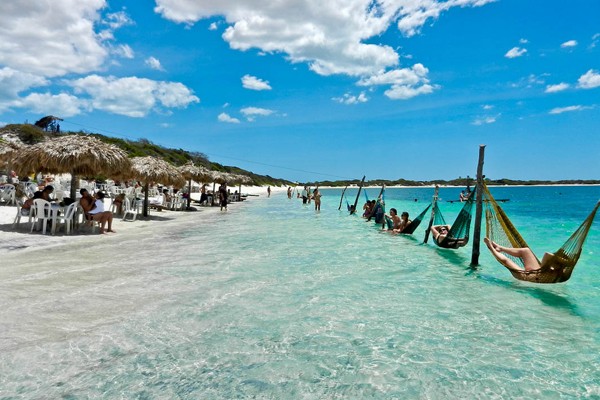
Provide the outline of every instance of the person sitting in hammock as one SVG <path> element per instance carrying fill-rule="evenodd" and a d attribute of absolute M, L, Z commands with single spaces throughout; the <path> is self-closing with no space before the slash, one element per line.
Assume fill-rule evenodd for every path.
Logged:
<path fill-rule="evenodd" d="M 450 225 L 433 225 L 431 228 L 431 232 L 434 239 L 438 244 L 442 244 L 442 242 L 446 239 L 452 240 L 456 242 L 458 246 L 462 246 L 466 244 L 468 240 L 467 238 L 453 238 L 452 236 L 448 236 L 451 228 Z"/>
<path fill-rule="evenodd" d="M 527 247 L 521 248 L 512 248 L 500 246 L 486 237 L 484 241 L 490 251 L 498 261 L 510 270 L 519 271 L 532 271 L 540 269 L 542 265 L 546 263 L 554 254 L 546 252 L 543 257 L 541 264 L 537 259 L 531 249 Z M 507 254 L 511 256 L 520 258 L 523 262 L 525 268 L 523 268 L 507 257 L 503 253 Z"/>
<path fill-rule="evenodd" d="M 409 226 L 412 221 L 409 218 L 409 213 L 405 211 L 401 213 L 400 221 L 397 228 L 395 225 L 393 232 L 398 233 L 402 233 L 403 230 Z"/>
<path fill-rule="evenodd" d="M 392 222 L 392 230 L 395 231 L 400 228 L 401 220 L 399 216 L 397 215 L 397 211 L 395 208 L 391 208 L 390 211 L 390 215 L 385 214 L 386 218 L 391 220 Z"/>

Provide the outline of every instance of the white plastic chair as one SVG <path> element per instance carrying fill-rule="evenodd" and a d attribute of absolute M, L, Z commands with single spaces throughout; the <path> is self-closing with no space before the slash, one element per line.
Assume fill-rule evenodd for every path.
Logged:
<path fill-rule="evenodd" d="M 2 190 L 0 192 L 0 202 L 4 201 L 8 204 L 6 205 L 16 204 L 16 193 L 15 186 L 11 184 L 3 184 Z"/>
<path fill-rule="evenodd" d="M 60 216 L 59 215 L 57 220 L 59 221 L 59 222 L 64 224 L 66 234 L 70 234 L 72 229 L 74 225 L 75 213 L 77 209 L 78 205 L 78 203 L 71 203 L 66 209 L 64 215 Z"/>
<path fill-rule="evenodd" d="M 51 203 L 43 199 L 35 199 L 31 207 L 30 214 L 34 213 L 33 214 L 33 219 L 31 224 L 31 228 L 30 232 L 33 232 L 34 226 L 42 221 L 43 225 L 42 233 L 45 234 L 48 220 L 51 220 Z"/>
<path fill-rule="evenodd" d="M 21 220 L 21 216 L 22 217 L 28 216 L 28 223 L 31 223 L 32 217 L 32 210 L 30 209 L 28 213 L 24 216 L 22 208 L 24 201 L 20 199 L 17 199 L 17 212 L 15 218 L 13 222 L 13 228 L 19 225 Z"/>
<path fill-rule="evenodd" d="M 136 204 L 137 202 L 136 198 L 130 199 L 126 197 L 124 200 L 123 205 L 124 206 L 123 211 L 123 221 L 125 221 L 128 215 L 132 215 L 132 221 L 136 221 L 135 220 L 137 216 L 137 211 L 133 208 L 132 204 L 135 202 Z"/>

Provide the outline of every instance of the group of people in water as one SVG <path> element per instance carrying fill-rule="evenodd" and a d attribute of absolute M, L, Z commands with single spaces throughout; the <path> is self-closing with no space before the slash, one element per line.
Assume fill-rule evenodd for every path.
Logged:
<path fill-rule="evenodd" d="M 321 207 L 321 193 L 318 187 L 311 191 L 310 187 L 304 186 L 302 191 L 297 191 L 297 198 L 301 198 L 303 204 L 309 204 L 313 202 L 316 211 L 320 211 Z M 287 191 L 287 195 L 288 199 L 292 199 L 295 188 L 288 187 Z"/>

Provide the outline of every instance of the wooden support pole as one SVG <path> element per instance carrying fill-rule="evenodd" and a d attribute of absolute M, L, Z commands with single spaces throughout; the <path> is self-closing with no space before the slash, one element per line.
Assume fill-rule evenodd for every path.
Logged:
<path fill-rule="evenodd" d="M 348 186 L 349 185 L 346 185 L 341 194 L 340 201 L 338 209 L 338 211 L 341 210 L 342 203 L 345 192 Z"/>
<path fill-rule="evenodd" d="M 436 184 L 433 198 L 432 203 L 432 208 L 430 220 L 427 228 L 425 233 L 424 242 L 422 243 L 427 243 L 429 238 L 430 230 L 433 225 L 434 220 L 435 216 L 435 210 L 438 197 L 439 189 L 439 185 Z"/>
<path fill-rule="evenodd" d="M 142 209 L 143 211 L 142 215 L 145 217 L 148 217 L 148 207 L 149 187 L 149 182 L 145 182 L 144 187 L 144 200 Z"/>
<path fill-rule="evenodd" d="M 350 214 L 354 214 L 356 211 L 360 195 L 366 176 L 363 176 L 363 177 L 359 185 L 359 189 L 354 203 L 353 210 L 350 211 Z"/>
<path fill-rule="evenodd" d="M 483 170 L 485 149 L 485 145 L 480 145 L 479 150 L 479 157 L 477 170 L 476 191 L 476 209 L 474 229 L 472 255 L 471 262 L 471 266 L 475 266 L 479 265 L 481 230 L 481 226 L 483 211 L 482 203 L 483 195 L 483 177 L 484 179 Z"/>

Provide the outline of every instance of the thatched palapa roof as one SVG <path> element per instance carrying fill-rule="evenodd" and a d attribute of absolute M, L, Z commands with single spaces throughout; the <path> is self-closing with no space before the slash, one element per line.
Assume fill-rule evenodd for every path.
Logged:
<path fill-rule="evenodd" d="M 23 148 L 23 145 L 19 144 L 20 143 L 0 139 L 0 163 L 6 162 L 11 160 L 15 156 L 19 150 Z"/>
<path fill-rule="evenodd" d="M 145 183 L 155 182 L 167 185 L 172 185 L 181 187 L 185 184 L 184 177 L 176 167 L 169 163 L 161 159 L 154 157 L 148 156 L 146 157 L 135 157 L 131 159 L 131 176 Z"/>
<path fill-rule="evenodd" d="M 208 182 L 212 181 L 213 173 L 209 170 L 201 166 L 197 166 L 191 161 L 182 166 L 178 167 L 179 172 L 182 174 L 185 179 L 189 180 L 191 179 L 202 182 Z"/>
<path fill-rule="evenodd" d="M 91 136 L 67 135 L 50 139 L 40 143 L 21 149 L 13 160 L 15 169 L 19 175 L 26 175 L 37 172 L 58 173 L 71 173 L 75 175 L 92 176 L 117 174 L 130 168 L 130 163 L 126 153 L 118 147 L 101 141 Z"/>

